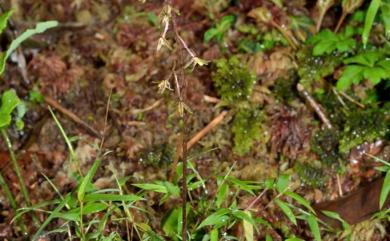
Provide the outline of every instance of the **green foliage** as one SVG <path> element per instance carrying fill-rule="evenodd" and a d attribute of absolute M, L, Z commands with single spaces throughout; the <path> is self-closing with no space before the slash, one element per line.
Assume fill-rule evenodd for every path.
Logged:
<path fill-rule="evenodd" d="M 357 84 L 366 79 L 374 85 L 376 85 L 383 80 L 388 80 L 390 77 L 390 62 L 385 55 L 383 50 L 380 49 L 375 51 L 368 51 L 364 52 L 352 57 L 346 59 L 342 62 L 347 65 L 339 79 L 337 83 L 337 88 L 341 90 L 345 90 L 353 84 Z"/>
<path fill-rule="evenodd" d="M 8 58 L 20 45 L 23 42 L 27 39 L 34 35 L 39 34 L 44 32 L 48 29 L 55 27 L 58 25 L 58 21 L 49 21 L 45 22 L 42 22 L 38 23 L 34 29 L 29 29 L 24 32 L 10 43 L 12 44 L 10 45 L 5 53 L 1 53 L 0 60 L 0 75 L 4 72 L 5 64 L 5 63 Z M 9 16 L 7 17 L 0 17 L 0 28 L 1 26 L 1 20 L 6 20 L 10 17 Z M 9 12 L 5 13 L 6 14 Z"/>
<path fill-rule="evenodd" d="M 23 123 L 22 119 L 26 111 L 24 103 L 20 100 L 16 93 L 13 89 L 4 92 L 1 99 L 0 114 L 0 128 L 4 128 L 8 127 L 11 123 L 12 117 L 12 113 L 16 110 L 18 111 L 15 115 L 15 123 L 18 128 L 18 129 L 22 129 L 24 124 Z"/>
<path fill-rule="evenodd" d="M 251 109 L 240 109 L 236 114 L 234 118 L 232 129 L 232 133 L 234 134 L 234 149 L 233 147 L 234 152 L 240 155 L 244 155 L 249 151 L 252 146 L 253 142 L 261 137 L 261 112 L 253 108 Z"/>
<path fill-rule="evenodd" d="M 356 46 L 356 41 L 352 37 L 354 33 L 353 28 L 346 28 L 345 32 L 338 34 L 333 32 L 328 29 L 323 30 L 309 39 L 307 43 L 314 46 L 312 51 L 313 56 L 318 56 L 326 54 L 330 54 L 336 51 L 340 53 L 351 52 Z"/>
<path fill-rule="evenodd" d="M 49 215 L 48 217 L 35 234 L 33 240 L 40 236 L 44 229 L 55 219 L 59 219 L 66 222 L 74 223 L 76 228 L 76 235 L 82 240 L 118 240 L 113 238 L 117 235 L 112 235 L 105 237 L 103 232 L 108 219 L 110 215 L 121 214 L 123 208 L 127 209 L 132 207 L 135 202 L 143 200 L 143 197 L 132 194 L 127 195 L 123 194 L 119 185 L 119 189 L 100 190 L 96 190 L 93 185 L 92 180 L 100 163 L 100 159 L 96 159 L 90 170 L 88 172 L 85 177 L 81 178 L 77 188 L 77 192 L 68 193 L 65 197 L 60 196 L 60 199 L 49 202 L 52 204 L 57 204 L 53 211 L 48 211 Z M 26 210 L 21 210 L 16 216 L 20 216 L 28 211 L 32 211 L 43 208 L 39 203 L 39 207 L 32 207 Z M 94 232 L 87 233 L 92 227 L 96 227 Z M 60 228 L 57 232 L 61 232 Z M 84 223 L 86 219 L 88 222 Z"/>
<path fill-rule="evenodd" d="M 388 0 L 384 0 L 382 1 L 381 10 L 381 16 L 385 30 L 386 37 L 390 37 L 390 1 Z"/>
<path fill-rule="evenodd" d="M 245 101 L 249 99 L 253 89 L 256 80 L 255 75 L 250 72 L 247 66 L 246 66 L 235 56 L 233 56 L 228 59 L 220 59 L 216 61 L 216 70 L 213 74 L 213 81 L 219 95 L 221 96 L 222 100 L 229 104 L 236 104 L 240 101 Z"/>
<path fill-rule="evenodd" d="M 363 32 L 362 35 L 362 41 L 364 45 L 365 46 L 366 46 L 368 41 L 369 35 L 371 30 L 376 16 L 378 11 L 381 4 L 381 0 L 371 0 L 371 2 L 367 11 L 365 19 Z"/>
<path fill-rule="evenodd" d="M 231 28 L 237 18 L 233 15 L 227 15 L 223 17 L 222 17 L 220 21 L 215 24 L 215 26 L 207 30 L 204 34 L 204 42 L 207 43 L 213 39 L 219 43 L 221 43 L 222 42 L 227 31 Z"/>
<path fill-rule="evenodd" d="M 12 11 L 7 11 L 1 15 L 0 16 L 0 35 L 3 32 L 7 25 L 7 22 L 11 15 L 12 15 Z"/>
<path fill-rule="evenodd" d="M 361 144 L 365 142 L 371 142 L 381 138 L 385 137 L 389 130 L 389 124 L 386 118 L 386 111 L 378 108 L 369 108 L 369 109 L 353 111 L 348 113 L 346 117 L 346 122 L 343 130 L 341 134 L 339 149 L 341 153 L 346 153 L 352 148 Z"/>
<path fill-rule="evenodd" d="M 288 44 L 284 37 L 276 30 L 272 30 L 268 32 L 264 33 L 260 33 L 257 29 L 254 30 L 252 29 L 257 27 L 250 25 L 244 25 L 244 24 L 237 27 L 240 32 L 247 35 L 247 36 L 243 38 L 238 41 L 238 48 L 242 51 L 248 53 L 255 53 L 269 50 L 277 46 L 283 46 Z"/>
<path fill-rule="evenodd" d="M 383 165 L 376 169 L 386 173 L 382 186 L 380 194 L 379 203 L 380 210 L 381 209 L 382 209 L 389 195 L 390 191 L 390 163 L 377 157 L 373 156 L 371 156 L 375 161 Z M 381 215 L 380 212 L 379 215 Z"/>
<path fill-rule="evenodd" d="M 29 100 L 34 103 L 43 103 L 44 101 L 44 97 L 41 93 L 40 91 L 36 90 L 33 90 L 29 91 Z"/>

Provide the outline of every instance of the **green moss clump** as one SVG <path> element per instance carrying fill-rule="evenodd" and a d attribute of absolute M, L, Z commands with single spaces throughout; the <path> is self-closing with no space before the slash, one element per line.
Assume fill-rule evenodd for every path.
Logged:
<path fill-rule="evenodd" d="M 337 165 L 340 163 L 341 157 L 338 151 L 339 150 L 338 145 L 339 147 L 339 135 L 336 131 L 328 129 L 318 131 L 312 138 L 311 148 L 313 152 L 317 154 L 319 158 L 324 165 L 329 166 Z"/>
<path fill-rule="evenodd" d="M 261 111 L 252 108 L 248 109 L 240 109 L 236 114 L 233 121 L 232 131 L 234 135 L 234 146 L 233 151 L 239 155 L 243 155 L 247 153 L 251 148 L 254 141 L 259 139 L 261 135 Z"/>
<path fill-rule="evenodd" d="M 346 116 L 346 110 L 345 108 L 337 97 L 334 92 L 330 90 L 326 90 L 325 93 L 316 95 L 316 99 L 318 99 L 321 106 L 324 107 L 326 116 L 328 117 L 330 121 L 337 130 L 341 130 L 345 122 Z M 353 110 L 357 109 L 355 105 L 349 105 L 348 108 L 352 110 Z"/>
<path fill-rule="evenodd" d="M 389 124 L 387 119 L 386 121 L 386 114 L 384 110 L 377 108 L 371 108 L 364 110 L 359 110 L 348 113 L 346 117 L 346 123 L 344 124 L 344 128 L 342 132 L 340 142 L 339 149 L 341 153 L 346 153 L 352 148 L 361 144 L 365 142 L 372 142 L 378 139 L 384 138 L 389 131 Z"/>
<path fill-rule="evenodd" d="M 312 49 L 308 47 L 302 49 L 297 53 L 298 65 L 298 74 L 300 78 L 300 82 L 305 88 L 307 90 L 313 93 L 318 92 L 322 92 L 323 88 L 323 81 L 320 81 L 321 79 L 334 73 L 335 68 L 341 64 L 341 56 L 335 55 L 329 55 L 318 57 L 311 55 Z"/>
<path fill-rule="evenodd" d="M 311 165 L 308 163 L 297 163 L 294 168 L 296 171 L 301 181 L 310 186 L 314 187 L 318 187 L 323 186 L 326 179 L 324 173 L 322 169 Z"/>
<path fill-rule="evenodd" d="M 249 99 L 253 89 L 256 80 L 255 75 L 235 56 L 233 56 L 228 59 L 220 59 L 216 61 L 216 65 L 217 69 L 213 74 L 214 85 L 218 93 L 222 100 L 230 104 L 234 104 L 238 101 L 244 101 Z"/>

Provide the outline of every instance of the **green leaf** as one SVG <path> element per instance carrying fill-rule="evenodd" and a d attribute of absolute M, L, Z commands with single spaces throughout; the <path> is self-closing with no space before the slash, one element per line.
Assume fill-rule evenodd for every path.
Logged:
<path fill-rule="evenodd" d="M 375 17 L 376 17 L 378 10 L 381 4 L 381 0 L 372 0 L 367 11 L 366 17 L 365 19 L 363 31 L 362 36 L 362 41 L 364 46 L 366 46 L 368 41 L 369 35 L 373 25 Z"/>
<path fill-rule="evenodd" d="M 165 181 L 164 182 L 158 181 L 159 182 L 151 183 L 137 184 L 133 184 L 133 186 L 135 186 L 144 190 L 152 191 L 160 193 L 169 194 L 170 194 L 175 197 L 179 197 L 180 195 L 180 188 L 177 186 L 169 182 Z"/>
<path fill-rule="evenodd" d="M 286 191 L 285 194 L 286 195 L 292 198 L 293 199 L 301 205 L 305 207 L 310 211 L 313 213 L 315 213 L 314 209 L 313 209 L 308 201 L 298 194 L 290 191 Z"/>
<path fill-rule="evenodd" d="M 322 211 L 323 214 L 329 217 L 337 220 L 340 221 L 343 227 L 343 229 L 347 231 L 348 233 L 350 229 L 350 226 L 346 221 L 341 218 L 339 214 L 335 212 L 329 211 L 323 210 L 325 211 Z"/>
<path fill-rule="evenodd" d="M 318 56 L 326 54 L 330 54 L 336 50 L 339 52 L 348 52 L 352 50 L 356 45 L 356 41 L 352 37 L 352 33 L 347 31 L 343 33 L 337 34 L 333 32 L 328 29 L 325 29 L 320 32 L 312 37 L 308 40 L 308 44 L 314 45 L 312 52 L 314 56 Z"/>
<path fill-rule="evenodd" d="M 276 187 L 279 193 L 282 193 L 286 191 L 288 187 L 290 176 L 288 175 L 280 175 L 277 180 Z"/>
<path fill-rule="evenodd" d="M 7 11 L 1 15 L 0 16 L 0 35 L 3 32 L 7 25 L 8 20 L 12 14 L 12 10 L 8 11 Z"/>
<path fill-rule="evenodd" d="M 224 225 L 228 222 L 229 218 L 230 217 L 226 215 L 231 212 L 229 211 L 231 210 L 223 208 L 225 209 L 220 209 L 214 213 L 210 215 L 204 220 L 201 222 L 197 228 L 198 229 L 200 229 L 206 226 L 213 226 L 217 228 L 218 228 Z"/>
<path fill-rule="evenodd" d="M 165 185 L 159 183 L 154 184 L 150 183 L 146 183 L 142 184 L 133 184 L 133 186 L 135 186 L 141 189 L 145 190 L 152 191 L 160 193 L 168 193 L 168 191 Z"/>
<path fill-rule="evenodd" d="M 217 229 L 212 229 L 210 233 L 210 241 L 218 241 L 219 237 L 219 230 Z"/>
<path fill-rule="evenodd" d="M 204 34 L 204 42 L 207 43 L 211 40 L 214 39 L 218 42 L 222 42 L 224 35 L 229 29 L 232 26 L 236 19 L 234 15 L 227 15 L 223 17 L 222 17 L 220 21 L 215 25 L 215 27 L 208 29 Z"/>
<path fill-rule="evenodd" d="M 295 216 L 293 212 L 287 204 L 279 199 L 276 199 L 275 201 L 278 206 L 280 207 L 283 212 L 294 225 L 297 225 L 297 221 Z"/>
<path fill-rule="evenodd" d="M 383 57 L 383 53 L 380 51 L 367 51 L 346 59 L 342 62 L 345 64 L 359 64 L 370 67 L 374 67 L 375 63 Z"/>
<path fill-rule="evenodd" d="M 226 200 L 229 192 L 229 187 L 227 183 L 226 182 L 222 184 L 218 191 L 216 198 L 216 207 L 219 208 L 220 208 L 222 203 Z"/>
<path fill-rule="evenodd" d="M 250 222 L 246 221 L 248 220 L 243 219 L 243 224 L 244 234 L 246 241 L 254 241 L 254 227 L 255 225 Z M 251 219 L 250 213 L 249 211 L 245 211 L 245 214 L 249 216 Z"/>
<path fill-rule="evenodd" d="M 348 65 L 344 70 L 336 85 L 337 89 L 341 90 L 345 90 L 349 88 L 352 84 L 353 83 L 359 82 L 363 80 L 363 68 L 357 65 Z"/>
<path fill-rule="evenodd" d="M 177 231 L 178 220 L 181 215 L 180 214 L 179 208 L 178 208 L 170 211 L 166 217 L 165 216 L 162 222 L 162 228 L 165 234 L 170 237 L 176 237 Z"/>
<path fill-rule="evenodd" d="M 385 177 L 384 180 L 381 190 L 380 195 L 380 199 L 379 206 L 380 204 L 380 209 L 382 209 L 385 202 L 386 201 L 390 191 L 390 171 L 388 172 L 387 172 Z"/>
<path fill-rule="evenodd" d="M 244 220 L 251 224 L 255 226 L 256 225 L 256 221 L 253 219 L 248 211 L 234 210 L 233 212 L 232 210 L 232 215 L 236 218 L 241 219 L 239 220 Z"/>
<path fill-rule="evenodd" d="M 29 29 L 24 32 L 19 36 L 11 42 L 11 44 L 8 49 L 7 48 L 6 54 L 2 54 L 0 58 L 0 76 L 3 72 L 5 67 L 5 63 L 7 59 L 12 53 L 14 51 L 19 47 L 22 42 L 34 35 L 42 33 L 48 29 L 55 27 L 58 25 L 58 21 L 48 21 L 46 22 L 42 22 L 38 23 L 34 29 Z"/>
<path fill-rule="evenodd" d="M 62 212 L 64 213 L 58 212 L 53 212 L 53 218 L 58 218 L 69 221 L 78 222 L 80 221 L 80 213 L 76 212 Z"/>
<path fill-rule="evenodd" d="M 304 241 L 304 240 L 297 237 L 291 237 L 285 240 L 286 241 Z"/>
<path fill-rule="evenodd" d="M 0 128 L 6 127 L 6 126 L 10 125 L 12 119 L 11 114 L 17 106 L 21 104 L 21 101 L 17 95 L 15 91 L 16 90 L 11 89 L 4 92 L 1 99 L 0 114 Z"/>
<path fill-rule="evenodd" d="M 266 239 L 264 240 L 269 241 L 273 241 L 272 236 L 271 237 L 268 233 L 266 236 Z"/>
<path fill-rule="evenodd" d="M 98 212 L 100 212 L 108 208 L 108 205 L 103 203 L 91 202 L 89 203 L 87 203 L 83 208 L 83 214 L 85 215 L 92 214 Z"/>
<path fill-rule="evenodd" d="M 86 191 L 88 185 L 91 184 L 92 179 L 96 173 L 97 170 L 100 165 L 101 161 L 100 157 L 99 159 L 98 157 L 94 162 L 91 168 L 88 172 L 86 176 L 83 178 L 81 183 L 77 192 L 77 197 L 80 202 L 83 202 Z"/>
<path fill-rule="evenodd" d="M 378 67 L 374 67 L 370 68 L 371 67 L 366 67 L 364 70 L 363 74 L 364 78 L 368 80 L 374 85 L 375 85 L 379 84 L 382 79 L 386 78 L 387 74 L 387 72 L 382 68 Z"/>
<path fill-rule="evenodd" d="M 387 38 L 389 38 L 390 36 L 390 2 L 388 1 L 383 1 L 381 7 L 381 16 L 385 29 L 385 33 Z"/>
<path fill-rule="evenodd" d="M 318 223 L 318 222 L 315 216 L 313 215 L 307 215 L 306 217 L 306 221 L 308 222 L 310 230 L 313 235 L 315 240 L 317 241 L 321 241 L 320 229 Z"/>
<path fill-rule="evenodd" d="M 85 201 L 87 202 L 92 201 L 118 201 L 133 202 L 143 200 L 143 198 L 133 194 L 124 195 L 116 194 L 95 193 L 94 193 L 89 194 L 85 195 L 84 200 Z"/>

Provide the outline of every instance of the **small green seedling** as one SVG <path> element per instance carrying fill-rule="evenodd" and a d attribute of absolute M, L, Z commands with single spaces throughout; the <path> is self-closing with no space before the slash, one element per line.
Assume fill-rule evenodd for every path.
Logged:
<path fill-rule="evenodd" d="M 29 29 L 22 33 L 22 34 L 12 41 L 6 52 L 0 53 L 0 75 L 4 72 L 5 66 L 6 61 L 11 54 L 20 46 L 22 42 L 34 35 L 39 34 L 44 32 L 48 29 L 55 27 L 58 25 L 58 21 L 46 21 L 48 22 L 43 22 L 37 23 L 36 27 L 33 29 Z M 12 15 L 12 11 L 8 11 L 6 12 L 0 16 L 0 35 L 5 28 L 8 20 L 11 16 Z"/>
<path fill-rule="evenodd" d="M 364 52 L 352 57 L 346 59 L 342 62 L 347 65 L 337 83 L 337 88 L 340 90 L 344 90 L 348 88 L 353 84 L 357 84 L 364 80 L 370 81 L 373 85 L 377 85 L 383 80 L 390 80 L 390 60 L 385 56 L 384 51 L 373 50 Z"/>
<path fill-rule="evenodd" d="M 220 43 L 222 42 L 227 31 L 231 28 L 235 21 L 236 17 L 233 15 L 227 15 L 223 17 L 222 18 L 219 22 L 215 24 L 215 26 L 207 30 L 204 34 L 204 42 L 207 43 L 213 39 L 217 42 Z"/>
<path fill-rule="evenodd" d="M 338 34 L 333 32 L 328 29 L 323 30 L 308 40 L 308 43 L 313 45 L 313 56 L 318 56 L 326 54 L 330 54 L 335 51 L 340 53 L 345 52 L 351 52 L 356 46 L 356 41 L 352 37 L 354 32 L 351 28 L 347 28 L 345 32 Z"/>

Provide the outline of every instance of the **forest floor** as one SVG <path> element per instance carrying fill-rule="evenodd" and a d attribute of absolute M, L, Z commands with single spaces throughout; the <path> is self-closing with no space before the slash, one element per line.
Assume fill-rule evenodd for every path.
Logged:
<path fill-rule="evenodd" d="M 382 175 L 376 168 L 377 163 L 365 154 L 371 154 L 388 161 L 390 153 L 388 123 L 388 91 L 366 84 L 355 86 L 342 97 L 333 87 L 342 67 L 334 67 L 326 77 L 321 76 L 320 84 L 304 83 L 305 92 L 298 91 L 296 85 L 302 78 L 302 71 L 312 71 L 313 78 L 321 71 L 303 68 L 329 68 L 325 62 L 310 67 L 305 40 L 315 32 L 315 4 L 310 1 L 286 1 L 281 9 L 271 1 L 224 1 L 178 0 L 171 3 L 180 13 L 176 19 L 177 29 L 187 45 L 199 58 L 208 61 L 207 65 L 181 71 L 179 77 L 183 84 L 183 98 L 190 111 L 185 110 L 187 134 L 185 138 L 188 142 L 215 119 L 216 124 L 204 135 L 192 143 L 187 156 L 205 182 L 206 193 L 196 189 L 192 197 L 212 201 L 219 189 L 220 179 L 226 175 L 242 180 L 259 182 L 285 174 L 290 175 L 290 188 L 313 204 L 337 199 Z M 173 63 L 189 61 L 186 50 L 177 42 L 172 42 L 173 51 L 164 50 L 156 51 L 162 31 L 158 17 L 164 6 L 163 1 L 80 1 L 76 0 L 40 1 L 12 1 L 13 12 L 11 27 L 2 35 L 1 44 L 6 47 L 13 32 L 19 33 L 39 21 L 58 20 L 59 26 L 34 37 L 24 43 L 20 50 L 27 64 L 21 67 L 17 64 L 20 59 L 16 55 L 11 58 L 0 81 L 0 93 L 8 89 L 15 89 L 19 97 L 28 104 L 22 132 L 13 127 L 8 130 L 32 203 L 37 204 L 58 198 L 51 183 L 63 194 L 74 191 L 78 181 L 74 176 L 75 166 L 70 160 L 69 148 L 47 107 L 51 106 L 73 145 L 80 172 L 86 174 L 100 151 L 106 153 L 94 179 L 96 190 L 116 187 L 116 178 L 126 178 L 125 190 L 130 193 L 139 192 L 133 183 L 151 183 L 158 180 L 171 180 L 182 141 L 180 112 L 177 107 L 179 101 L 175 92 L 169 90 L 161 94 L 158 85 L 171 74 Z M 309 241 L 313 238 L 308 225 L 300 221 L 295 226 L 276 205 L 267 205 L 276 195 L 270 190 L 254 203 L 254 213 L 272 225 L 255 234 L 255 240 L 263 240 L 267 235 L 275 240 L 283 240 L 295 236 Z M 230 67 L 232 71 L 243 71 L 241 78 L 250 78 L 245 71 L 253 75 L 255 82 L 244 105 L 249 105 L 254 111 L 241 111 L 239 103 L 221 95 L 222 91 L 216 84 L 217 78 L 223 79 Z M 150 208 L 147 221 L 156 233 L 172 239 L 160 223 L 172 209 L 180 206 L 180 197 L 159 205 L 161 195 L 147 196 L 147 204 Z M 352 227 L 354 240 L 389 240 L 387 219 L 374 219 Z M 0 142 L 0 169 L 21 207 L 23 200 L 17 178 L 9 161 L 10 157 L 4 142 Z M 1 197 L 0 240 L 17 240 L 16 223 L 9 225 L 14 214 L 6 199 Z M 366 139 L 354 142 L 346 137 L 347 127 L 365 124 L 351 118 L 367 119 L 367 124 L 379 129 L 383 123 L 387 129 Z M 336 7 L 326 14 L 322 22 L 322 29 L 334 28 L 340 16 L 340 7 Z M 308 22 L 304 29 L 281 31 L 292 21 L 288 16 L 305 17 Z M 240 192 L 233 202 L 244 210 L 258 196 Z M 126 226 L 110 224 L 106 232 L 117 231 L 126 240 Z M 233 57 L 239 59 L 240 67 L 228 66 L 218 59 Z M 339 240 L 340 233 L 322 231 L 323 240 Z M 229 234 L 244 239 L 243 230 L 239 228 L 225 228 Z M 367 88 L 378 93 L 375 101 L 365 101 Z M 325 116 L 325 122 L 307 97 L 306 93 L 313 98 Z M 54 229 L 64 223 L 60 220 L 51 222 L 46 231 Z M 272 24 L 265 24 L 258 20 L 267 16 L 272 13 Z M 68 117 L 70 111 L 86 124 L 80 124 Z M 30 232 L 37 230 L 30 218 L 26 217 Z M 43 222 L 48 215 L 37 211 L 38 221 Z M 46 240 L 60 240 L 64 235 L 48 236 Z M 371 126 L 361 126 L 357 131 L 364 129 L 377 133 Z M 260 7 L 267 9 L 267 13 L 252 11 Z M 220 20 L 225 16 L 234 16 L 234 20 L 225 19 L 225 24 Z M 246 90 L 237 80 L 238 92 Z M 167 38 L 175 39 L 175 33 L 168 32 Z M 333 127 L 326 131 L 326 118 Z M 288 35 L 296 42 L 291 45 Z M 103 136 L 105 140 L 101 149 L 100 144 Z M 369 113 L 383 113 L 372 117 Z M 318 84 L 323 94 L 318 94 Z M 348 115 L 346 109 L 356 114 Z"/>

